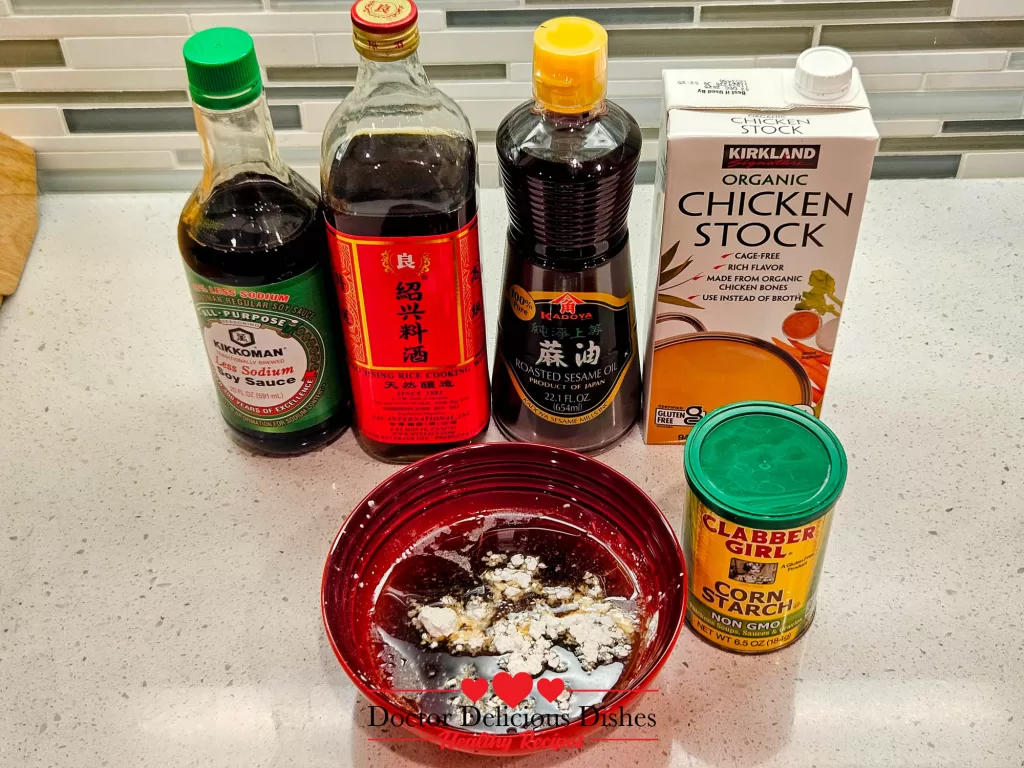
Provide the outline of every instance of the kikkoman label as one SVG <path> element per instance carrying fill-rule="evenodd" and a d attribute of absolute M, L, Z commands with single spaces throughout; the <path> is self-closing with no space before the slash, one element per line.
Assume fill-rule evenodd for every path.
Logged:
<path fill-rule="evenodd" d="M 513 385 L 526 408 L 539 417 L 555 424 L 572 425 L 585 423 L 598 417 L 612 404 L 630 366 L 636 364 L 633 346 L 635 319 L 631 297 L 592 292 L 529 292 L 516 284 L 508 289 L 501 316 L 503 346 L 501 352 Z"/>
<path fill-rule="evenodd" d="M 717 646 L 742 653 L 760 653 L 784 647 L 798 638 L 813 620 L 816 592 L 832 515 L 831 510 L 814 521 L 793 529 L 765 530 L 734 524 L 715 514 L 691 493 L 688 502 L 687 560 L 692 564 L 687 620 L 700 635 Z"/>
<path fill-rule="evenodd" d="M 317 267 L 286 281 L 255 287 L 231 286 L 211 281 L 186 268 L 209 362 L 216 382 L 222 413 L 232 426 L 268 433 L 286 433 L 313 427 L 331 416 L 342 405 L 333 354 L 340 340 L 333 339 L 333 309 L 327 293 L 330 286 L 322 268 Z"/>

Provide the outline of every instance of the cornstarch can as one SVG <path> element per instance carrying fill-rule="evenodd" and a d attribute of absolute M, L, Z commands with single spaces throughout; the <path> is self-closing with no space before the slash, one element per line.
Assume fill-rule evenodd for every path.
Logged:
<path fill-rule="evenodd" d="M 748 401 L 721 407 L 700 420 L 690 433 L 685 449 L 684 464 L 688 488 L 685 553 L 691 581 L 686 620 L 695 632 L 713 645 L 735 652 L 752 654 L 774 651 L 793 643 L 810 625 L 815 611 L 815 597 L 834 507 L 845 485 L 847 458 L 838 437 L 820 421 L 799 408 L 774 402 Z"/>

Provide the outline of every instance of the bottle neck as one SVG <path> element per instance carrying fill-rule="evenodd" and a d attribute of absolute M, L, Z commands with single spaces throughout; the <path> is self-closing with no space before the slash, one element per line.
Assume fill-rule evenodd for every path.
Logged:
<path fill-rule="evenodd" d="M 535 100 L 533 111 L 537 114 L 544 116 L 545 120 L 559 128 L 568 128 L 584 124 L 607 113 L 606 101 L 602 100 L 590 109 L 580 112 L 565 113 L 553 110 L 540 101 Z"/>
<path fill-rule="evenodd" d="M 421 63 L 417 51 L 413 52 L 404 58 L 386 61 L 373 60 L 363 57 L 360 61 L 354 92 L 364 94 L 382 87 L 391 87 L 418 90 L 432 90 L 432 86 Z"/>
<path fill-rule="evenodd" d="M 203 191 L 208 193 L 217 184 L 240 173 L 249 172 L 263 174 L 285 179 L 288 171 L 278 154 L 269 109 L 265 97 L 262 93 L 254 102 L 234 110 L 211 110 L 195 105 L 196 123 L 202 143 L 204 162 Z"/>

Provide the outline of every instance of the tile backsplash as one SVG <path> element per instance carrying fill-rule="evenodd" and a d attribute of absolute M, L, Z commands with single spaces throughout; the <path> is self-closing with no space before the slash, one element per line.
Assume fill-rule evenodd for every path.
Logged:
<path fill-rule="evenodd" d="M 530 96 L 532 28 L 543 19 L 564 14 L 588 15 L 609 30 L 609 95 L 631 112 L 644 128 L 645 143 L 639 179 L 653 177 L 660 107 L 660 73 L 663 68 L 787 66 L 803 48 L 820 43 L 847 47 L 862 72 L 883 139 L 874 170 L 877 179 L 1024 176 L 1024 0 L 638 0 L 420 0 L 421 56 L 433 81 L 461 103 L 478 133 L 482 184 L 498 184 L 493 133 L 504 114 Z M 328 117 L 353 84 L 358 58 L 352 46 L 347 0 L 0 0 L 0 129 L 36 148 L 43 190 L 143 190 L 188 189 L 195 185 L 202 159 L 189 105 L 181 48 L 190 32 L 221 25 L 241 26 L 254 34 L 283 158 L 315 181 L 320 133 Z"/>

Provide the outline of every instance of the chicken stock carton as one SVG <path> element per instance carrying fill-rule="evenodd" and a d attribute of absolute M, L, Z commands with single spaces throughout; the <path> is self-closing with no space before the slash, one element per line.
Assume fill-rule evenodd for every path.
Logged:
<path fill-rule="evenodd" d="M 792 404 L 819 414 L 828 377 L 878 137 L 858 73 L 844 50 L 816 47 L 802 53 L 794 69 L 724 70 L 720 71 L 672 70 L 664 72 L 664 113 L 658 169 L 650 291 L 652 305 L 645 364 L 644 437 L 652 444 L 682 443 L 698 420 L 715 408 L 741 400 L 768 400 Z"/>

